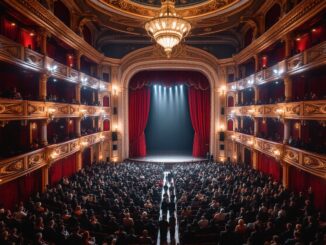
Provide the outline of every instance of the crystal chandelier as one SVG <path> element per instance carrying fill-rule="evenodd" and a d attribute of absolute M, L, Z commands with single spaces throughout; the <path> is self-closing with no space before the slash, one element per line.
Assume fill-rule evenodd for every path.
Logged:
<path fill-rule="evenodd" d="M 173 47 L 179 44 L 182 39 L 187 36 L 190 31 L 191 27 L 190 23 L 177 14 L 175 9 L 174 0 L 161 0 L 161 8 L 158 15 L 152 19 L 145 23 L 145 28 L 147 32 L 159 45 L 163 47 L 168 57 L 170 57 Z"/>

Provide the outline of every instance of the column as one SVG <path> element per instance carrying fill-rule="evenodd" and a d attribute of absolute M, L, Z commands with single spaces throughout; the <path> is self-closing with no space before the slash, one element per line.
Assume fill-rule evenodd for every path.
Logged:
<path fill-rule="evenodd" d="M 291 77 L 287 76 L 284 77 L 284 78 L 285 100 L 287 102 L 291 101 L 292 99 L 292 81 Z"/>
<path fill-rule="evenodd" d="M 50 166 L 46 165 L 42 168 L 41 172 L 42 170 L 42 192 L 45 192 L 46 191 L 46 187 L 49 185 L 49 167 Z"/>
<path fill-rule="evenodd" d="M 76 133 L 76 137 L 80 137 L 81 135 L 81 118 L 76 118 L 76 130 L 75 128 L 76 132 L 74 133 Z"/>
<path fill-rule="evenodd" d="M 258 164 L 258 155 L 257 151 L 253 149 L 252 152 L 252 163 L 253 169 L 257 170 Z"/>
<path fill-rule="evenodd" d="M 290 136 L 290 120 L 285 119 L 284 122 L 284 135 L 283 144 L 288 144 L 288 143 Z"/>
<path fill-rule="evenodd" d="M 39 77 L 39 99 L 45 101 L 47 97 L 47 79 L 50 77 L 45 73 L 41 73 Z"/>
<path fill-rule="evenodd" d="M 80 150 L 81 151 L 76 152 L 76 163 L 77 161 L 76 168 L 77 172 L 81 170 L 82 168 L 82 151 Z"/>
<path fill-rule="evenodd" d="M 91 164 L 93 164 L 94 160 L 94 145 L 93 145 L 91 146 L 90 147 L 90 154 Z"/>
<path fill-rule="evenodd" d="M 254 101 L 256 105 L 258 103 L 260 95 L 259 87 L 257 86 L 255 86 L 253 87 L 255 94 Z"/>
<path fill-rule="evenodd" d="M 256 53 L 253 57 L 255 62 L 255 72 L 258 72 L 259 70 L 259 57 Z"/>
<path fill-rule="evenodd" d="M 239 102 L 239 93 L 237 90 L 235 93 L 235 106 L 238 106 Z"/>
<path fill-rule="evenodd" d="M 48 145 L 47 136 L 47 120 L 41 120 L 41 145 L 44 146 Z"/>
<path fill-rule="evenodd" d="M 291 37 L 291 33 L 287 33 L 284 38 L 285 46 L 285 58 L 287 58 L 291 57 L 292 53 L 292 50 L 293 46 L 292 48 L 293 41 Z"/>
<path fill-rule="evenodd" d="M 39 38 L 40 38 L 39 42 L 40 46 L 40 51 L 43 55 L 47 55 L 47 31 L 43 29 L 41 29 L 38 33 Z"/>
<path fill-rule="evenodd" d="M 254 118 L 254 136 L 257 137 L 258 133 L 258 118 Z"/>
<path fill-rule="evenodd" d="M 240 120 L 240 128 L 243 129 L 243 117 L 241 115 Z"/>
<path fill-rule="evenodd" d="M 283 161 L 281 162 L 282 166 L 282 183 L 285 188 L 288 188 L 289 178 L 289 166 L 287 162 Z"/>
<path fill-rule="evenodd" d="M 81 102 L 81 85 L 78 81 L 78 84 L 75 85 L 75 98 L 77 103 L 80 104 Z"/>
<path fill-rule="evenodd" d="M 76 51 L 76 55 L 75 53 L 76 59 L 76 68 L 79 72 L 81 68 L 81 59 L 82 53 L 80 51 Z"/>

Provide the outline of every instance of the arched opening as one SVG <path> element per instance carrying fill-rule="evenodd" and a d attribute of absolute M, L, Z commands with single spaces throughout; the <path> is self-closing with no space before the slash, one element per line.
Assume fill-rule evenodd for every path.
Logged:
<path fill-rule="evenodd" d="M 274 4 L 267 12 L 265 16 L 265 31 L 266 31 L 272 27 L 279 19 L 281 15 L 281 6 L 278 4 Z"/>
<path fill-rule="evenodd" d="M 71 17 L 69 9 L 62 3 L 63 2 L 59 0 L 54 2 L 54 15 L 60 19 L 66 26 L 70 27 Z"/>
<path fill-rule="evenodd" d="M 244 47 L 246 47 L 251 44 L 252 40 L 253 40 L 253 36 L 254 32 L 253 28 L 249 28 L 245 34 L 244 39 Z"/>
<path fill-rule="evenodd" d="M 227 130 L 229 131 L 233 131 L 234 130 L 234 126 L 233 119 L 228 119 L 227 124 Z"/>
<path fill-rule="evenodd" d="M 110 131 L 110 120 L 109 119 L 105 119 L 103 122 L 103 131 Z"/>
<path fill-rule="evenodd" d="M 92 34 L 90 29 L 85 25 L 83 27 L 83 36 L 85 41 L 91 45 L 92 45 Z"/>
<path fill-rule="evenodd" d="M 232 96 L 228 96 L 227 101 L 227 106 L 229 107 L 233 107 L 234 105 L 234 97 Z"/>
<path fill-rule="evenodd" d="M 170 152 L 174 149 L 179 153 L 180 148 L 176 146 L 176 143 L 180 145 L 176 140 L 182 138 L 190 136 L 188 135 L 181 136 L 181 133 L 186 129 L 185 125 L 188 123 L 193 131 L 193 143 L 190 147 L 193 157 L 203 157 L 209 152 L 210 132 L 210 85 L 207 79 L 203 74 L 193 71 L 143 71 L 134 75 L 131 79 L 129 85 L 129 156 L 134 157 L 143 157 L 147 155 L 147 147 L 157 154 L 160 152 Z M 155 137 L 151 134 L 158 132 L 158 128 L 162 130 Z M 151 119 L 159 117 L 161 118 L 153 123 Z M 153 137 L 157 141 L 153 144 L 150 142 Z M 188 114 L 190 118 L 188 122 L 184 119 Z M 168 127 L 161 127 L 164 125 L 171 125 Z M 177 112 L 178 108 L 183 111 Z M 153 116 L 156 112 L 158 116 Z M 179 121 L 175 121 L 176 117 Z"/>
<path fill-rule="evenodd" d="M 109 107 L 110 105 L 110 103 L 109 96 L 104 96 L 103 99 L 103 107 Z"/>

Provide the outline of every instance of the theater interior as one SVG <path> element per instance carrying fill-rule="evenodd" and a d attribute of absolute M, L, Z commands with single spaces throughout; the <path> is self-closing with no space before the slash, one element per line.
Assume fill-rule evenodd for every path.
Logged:
<path fill-rule="evenodd" d="M 326 0 L 0 0 L 0 245 L 138 245 L 142 244 L 183 245 L 326 245 Z"/>

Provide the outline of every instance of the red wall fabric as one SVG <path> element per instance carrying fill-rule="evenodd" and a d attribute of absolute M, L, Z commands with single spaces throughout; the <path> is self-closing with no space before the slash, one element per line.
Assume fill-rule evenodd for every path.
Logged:
<path fill-rule="evenodd" d="M 234 100 L 233 96 L 228 96 L 227 101 L 227 106 L 229 107 L 233 107 L 234 105 Z"/>
<path fill-rule="evenodd" d="M 281 181 L 282 175 L 282 168 L 281 168 L 279 163 L 272 157 L 266 155 L 260 152 L 258 152 L 257 155 L 257 169 L 262 172 L 264 173 L 272 176 L 274 180 L 279 181 L 277 182 Z"/>
<path fill-rule="evenodd" d="M 227 122 L 227 130 L 232 131 L 233 131 L 233 120 L 231 119 L 230 118 Z"/>
<path fill-rule="evenodd" d="M 145 130 L 149 114 L 150 106 L 150 89 L 145 86 L 141 88 L 136 90 L 129 89 L 129 153 L 130 157 L 141 157 L 146 156 L 146 142 L 144 130 Z"/>
<path fill-rule="evenodd" d="M 294 191 L 297 192 L 303 191 L 302 192 L 307 194 L 307 190 L 311 187 L 314 194 L 314 203 L 316 207 L 320 210 L 324 212 L 326 211 L 326 190 L 325 192 L 326 185 L 326 181 L 323 179 L 316 176 L 311 175 L 311 174 L 292 166 L 290 166 L 289 173 L 289 188 Z"/>
<path fill-rule="evenodd" d="M 30 195 L 34 194 L 37 192 L 41 191 L 42 173 L 40 169 L 21 177 L 17 179 L 4 184 L 0 185 L 0 207 L 2 206 L 7 209 L 12 209 L 18 202 L 22 201 L 26 201 Z"/>
<path fill-rule="evenodd" d="M 4 17 L 2 17 L 1 20 L 1 34 L 14 41 L 18 41 L 19 33 L 19 28 L 15 22 L 15 25 L 12 25 L 13 22 L 12 22 L 8 20 Z"/>
<path fill-rule="evenodd" d="M 50 169 L 49 170 L 49 184 L 52 186 L 59 182 L 63 177 L 69 177 L 75 173 L 76 173 L 76 154 L 74 154 L 70 156 L 59 160 L 51 165 Z"/>
<path fill-rule="evenodd" d="M 190 87 L 188 91 L 188 95 L 190 114 L 191 121 L 195 132 L 194 136 L 193 151 L 193 157 L 201 157 L 205 156 L 207 152 L 209 152 L 210 128 L 210 90 L 200 90 Z"/>
<path fill-rule="evenodd" d="M 104 120 L 103 123 L 103 131 L 109 131 L 110 129 L 110 121 L 108 120 Z"/>
<path fill-rule="evenodd" d="M 34 50 L 35 48 L 35 36 L 31 36 L 30 33 L 32 32 L 22 29 L 21 28 L 20 35 L 20 42 L 24 47 L 29 48 Z"/>
<path fill-rule="evenodd" d="M 103 107 L 109 107 L 110 105 L 110 101 L 108 96 L 104 96 L 103 99 Z"/>

